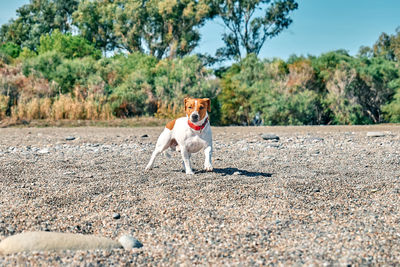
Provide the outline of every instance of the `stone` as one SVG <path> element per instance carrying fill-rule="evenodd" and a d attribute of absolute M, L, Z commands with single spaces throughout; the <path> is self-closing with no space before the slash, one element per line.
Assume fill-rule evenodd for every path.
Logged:
<path fill-rule="evenodd" d="M 261 137 L 265 140 L 280 140 L 279 136 L 278 136 L 274 134 L 262 134 Z"/>
<path fill-rule="evenodd" d="M 67 141 L 71 141 L 76 139 L 77 138 L 73 136 L 69 136 L 65 138 Z"/>
<path fill-rule="evenodd" d="M 139 248 L 143 247 L 143 244 L 135 238 L 131 236 L 127 235 L 122 235 L 118 240 L 120 244 L 121 244 L 124 249 L 129 250 L 135 248 Z"/>
<path fill-rule="evenodd" d="M 145 138 L 150 137 L 146 134 L 145 134 L 140 137 Z"/>
<path fill-rule="evenodd" d="M 73 171 L 67 171 L 69 172 L 64 172 L 63 175 L 74 175 L 77 173 Z"/>
<path fill-rule="evenodd" d="M 381 132 L 367 132 L 367 137 L 384 137 L 385 135 L 385 133 Z"/>
<path fill-rule="evenodd" d="M 37 153 L 42 154 L 47 154 L 51 152 L 46 148 L 42 148 L 44 149 L 39 149 L 41 150 L 37 151 Z"/>
<path fill-rule="evenodd" d="M 118 213 L 113 213 L 112 217 L 114 218 L 112 219 L 116 219 L 116 220 L 121 218 L 120 214 Z"/>

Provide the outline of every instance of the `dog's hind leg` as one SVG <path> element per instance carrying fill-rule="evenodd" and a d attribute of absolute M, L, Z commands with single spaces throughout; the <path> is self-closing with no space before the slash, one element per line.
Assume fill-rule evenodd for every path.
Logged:
<path fill-rule="evenodd" d="M 145 169 L 146 171 L 150 169 L 151 169 L 156 157 L 170 146 L 171 136 L 172 131 L 166 128 L 164 130 L 159 137 L 156 144 L 156 147 L 150 159 L 150 160 Z"/>

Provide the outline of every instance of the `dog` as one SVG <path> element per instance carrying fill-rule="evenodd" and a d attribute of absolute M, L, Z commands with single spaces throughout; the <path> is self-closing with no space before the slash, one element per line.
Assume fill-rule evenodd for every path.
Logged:
<path fill-rule="evenodd" d="M 184 98 L 184 104 L 186 116 L 174 120 L 167 123 L 165 128 L 158 138 L 154 152 L 153 152 L 150 160 L 145 169 L 147 171 L 151 168 L 157 155 L 169 148 L 173 150 L 180 151 L 182 156 L 186 174 L 193 175 L 194 173 L 190 164 L 190 157 L 192 153 L 196 153 L 203 149 L 205 154 L 204 168 L 207 172 L 213 170 L 211 159 L 212 155 L 212 135 L 208 112 L 211 112 L 211 102 L 209 98 Z"/>

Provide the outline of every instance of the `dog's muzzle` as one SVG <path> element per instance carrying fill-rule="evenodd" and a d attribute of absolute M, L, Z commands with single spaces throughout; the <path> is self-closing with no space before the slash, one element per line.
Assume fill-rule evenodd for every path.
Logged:
<path fill-rule="evenodd" d="M 195 113 L 192 113 L 191 116 L 191 120 L 192 122 L 196 122 L 199 121 L 199 115 Z"/>

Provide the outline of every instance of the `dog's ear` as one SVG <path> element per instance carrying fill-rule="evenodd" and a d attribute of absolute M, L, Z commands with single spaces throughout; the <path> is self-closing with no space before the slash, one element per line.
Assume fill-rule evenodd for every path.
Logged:
<path fill-rule="evenodd" d="M 184 108 L 186 111 L 186 105 L 189 98 L 187 97 L 185 98 L 184 99 Z"/>
<path fill-rule="evenodd" d="M 207 111 L 210 112 L 211 112 L 211 100 L 208 98 L 203 98 L 203 100 L 207 102 Z"/>

